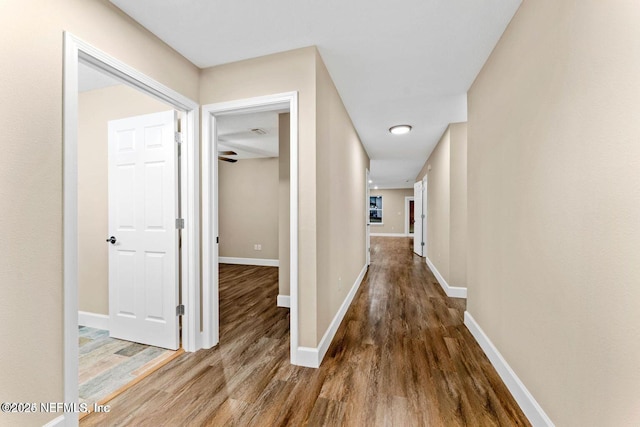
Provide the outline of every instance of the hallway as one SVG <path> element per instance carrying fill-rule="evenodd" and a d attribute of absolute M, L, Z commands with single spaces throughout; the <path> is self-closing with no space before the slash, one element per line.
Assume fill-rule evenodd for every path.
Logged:
<path fill-rule="evenodd" d="M 236 425 L 241 426 L 320 425 L 373 426 L 530 425 L 486 357 L 463 324 L 464 300 L 447 299 L 422 259 L 412 254 L 410 238 L 373 237 L 372 242 L 372 264 L 319 370 L 289 365 L 288 310 L 276 307 L 277 268 L 221 265 L 220 282 L 221 344 L 214 349 L 184 354 L 110 402 L 111 413 L 91 415 L 82 420 L 82 426 L 105 425 Z"/>

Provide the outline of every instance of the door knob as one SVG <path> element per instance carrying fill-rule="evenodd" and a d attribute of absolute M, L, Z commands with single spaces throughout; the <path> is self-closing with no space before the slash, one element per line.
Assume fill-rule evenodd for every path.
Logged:
<path fill-rule="evenodd" d="M 117 240 L 115 236 L 111 236 L 110 238 L 106 239 L 106 242 L 110 242 L 110 243 L 115 245 L 115 244 Z"/>

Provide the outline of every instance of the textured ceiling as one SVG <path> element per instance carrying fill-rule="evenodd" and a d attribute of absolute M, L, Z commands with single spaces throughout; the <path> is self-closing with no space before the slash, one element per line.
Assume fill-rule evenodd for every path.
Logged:
<path fill-rule="evenodd" d="M 216 120 L 218 137 L 218 150 L 231 150 L 238 154 L 234 156 L 227 156 L 238 159 L 278 157 L 279 151 L 278 111 L 266 111 L 257 113 L 224 115 L 219 116 Z M 265 134 L 261 134 L 251 131 L 256 128 L 261 129 Z"/>
<path fill-rule="evenodd" d="M 202 68 L 312 45 L 317 45 L 372 162 L 371 178 L 381 188 L 409 187 L 448 124 L 466 120 L 466 92 L 520 4 L 520 0 L 301 0 L 251 1 L 209 0 L 110 0 L 117 6 L 195 64 Z M 409 122 L 414 128 L 411 134 L 400 136 L 389 135 L 388 127 Z"/>

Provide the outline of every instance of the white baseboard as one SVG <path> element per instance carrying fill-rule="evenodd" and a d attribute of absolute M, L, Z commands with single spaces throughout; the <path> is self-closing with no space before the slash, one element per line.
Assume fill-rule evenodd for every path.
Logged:
<path fill-rule="evenodd" d="M 370 233 L 370 236 L 375 237 L 411 237 L 414 235 L 410 235 L 402 233 Z"/>
<path fill-rule="evenodd" d="M 543 426 L 554 427 L 553 423 L 535 399 L 515 373 L 500 353 L 469 312 L 465 311 L 464 318 L 464 323 L 485 353 L 507 387 L 522 410 L 533 426 Z"/>
<path fill-rule="evenodd" d="M 64 426 L 65 424 L 65 419 L 64 415 L 62 415 L 55 418 L 42 426 L 45 427 L 53 427 Z"/>
<path fill-rule="evenodd" d="M 283 307 L 290 308 L 290 296 L 288 295 L 278 295 L 277 298 L 277 306 L 279 307 Z"/>
<path fill-rule="evenodd" d="M 314 368 L 318 368 L 320 364 L 319 359 L 320 361 L 319 355 L 318 348 L 304 347 L 299 346 L 297 350 L 296 365 L 305 367 Z"/>
<path fill-rule="evenodd" d="M 315 368 L 319 367 L 346 313 L 352 302 L 367 271 L 367 265 L 365 265 L 359 274 L 342 304 L 322 338 L 317 348 L 305 347 L 298 347 L 296 364 L 302 366 Z"/>
<path fill-rule="evenodd" d="M 218 263 L 228 264 L 247 265 L 258 266 L 262 266 L 279 267 L 279 259 L 270 259 L 248 258 L 226 257 L 218 257 Z"/>
<path fill-rule="evenodd" d="M 433 273 L 437 280 L 448 297 L 459 298 L 467 298 L 467 288 L 463 287 L 458 287 L 450 286 L 431 261 L 428 257 L 424 257 L 426 258 L 426 262 L 430 269 Z"/>
<path fill-rule="evenodd" d="M 107 315 L 93 313 L 89 312 L 79 311 L 78 314 L 78 325 L 99 329 L 105 330 L 109 331 L 109 316 Z"/>

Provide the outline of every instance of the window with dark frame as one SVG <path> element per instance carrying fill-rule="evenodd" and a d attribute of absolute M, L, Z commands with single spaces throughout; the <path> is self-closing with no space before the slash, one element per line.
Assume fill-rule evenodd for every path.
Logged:
<path fill-rule="evenodd" d="M 369 201 L 369 222 L 372 224 L 382 224 L 383 222 L 382 195 L 378 196 L 370 196 Z"/>

